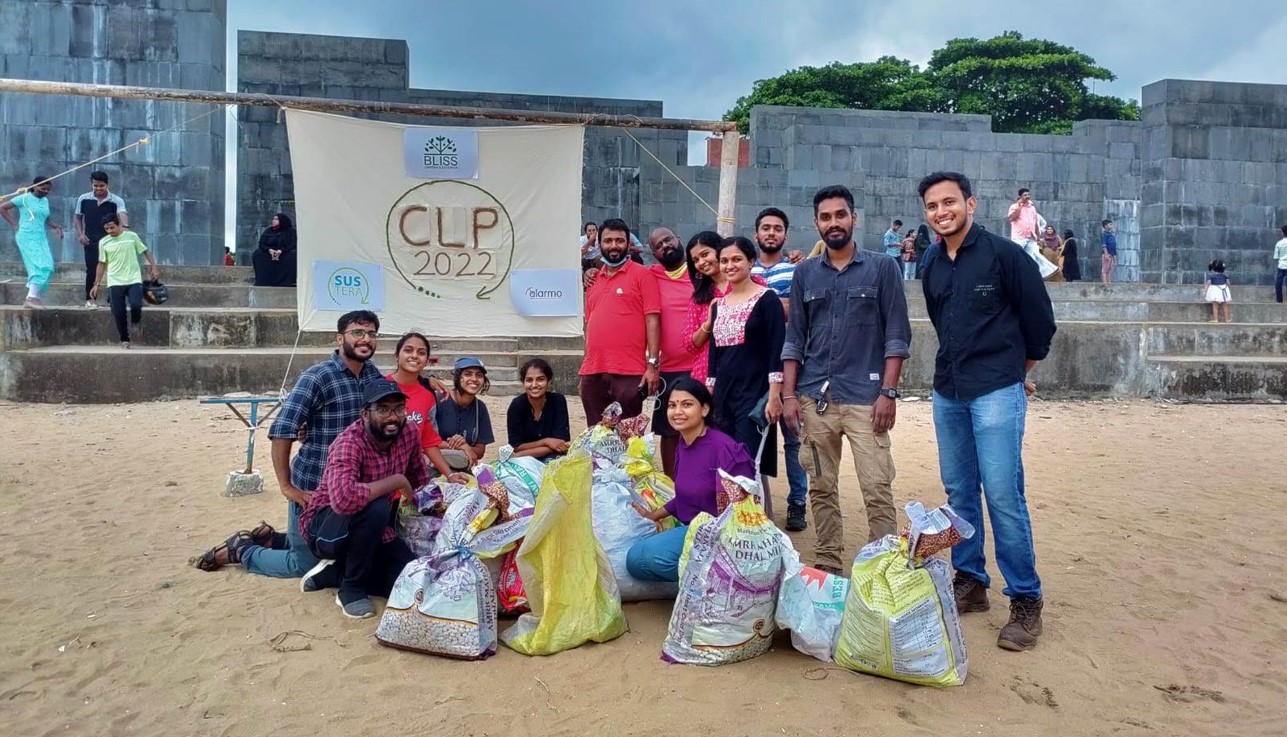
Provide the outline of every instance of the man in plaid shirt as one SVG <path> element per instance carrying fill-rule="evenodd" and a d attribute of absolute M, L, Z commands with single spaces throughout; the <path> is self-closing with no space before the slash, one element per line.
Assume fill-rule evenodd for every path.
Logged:
<path fill-rule="evenodd" d="M 348 426 L 331 445 L 321 483 L 309 499 L 299 525 L 313 552 L 322 560 L 301 579 L 301 590 L 308 592 L 337 586 L 336 603 L 349 618 L 365 618 L 375 615 L 368 594 L 387 595 L 405 565 L 416 557 L 391 526 L 397 509 L 395 494 L 407 497 L 428 481 L 429 474 L 416 425 L 407 425 L 406 396 L 393 381 L 381 378 L 366 384 L 360 419 Z M 466 484 L 469 479 L 462 474 L 452 474 L 451 481 Z"/>
<path fill-rule="evenodd" d="M 224 565 L 240 563 L 250 572 L 272 577 L 297 578 L 319 563 L 300 531 L 299 518 L 322 478 L 329 446 L 341 432 L 360 416 L 364 385 L 382 376 L 371 360 L 378 340 L 379 319 L 373 312 L 363 310 L 346 313 L 338 319 L 336 339 L 337 350 L 327 359 L 305 370 L 283 403 L 281 411 L 269 429 L 272 461 L 281 493 L 289 500 L 286 533 L 278 533 L 265 523 L 252 531 L 238 531 L 227 541 L 192 561 L 193 565 L 204 570 L 216 570 Z M 291 461 L 291 449 L 303 431 L 304 436 L 299 453 Z"/>

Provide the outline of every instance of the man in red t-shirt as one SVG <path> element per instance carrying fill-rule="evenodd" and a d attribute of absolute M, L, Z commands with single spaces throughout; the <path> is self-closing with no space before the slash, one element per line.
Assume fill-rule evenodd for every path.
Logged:
<path fill-rule="evenodd" d="M 653 414 L 652 429 L 660 437 L 660 453 L 666 475 L 672 476 L 678 434 L 670 425 L 667 415 L 667 405 L 670 389 L 678 379 L 690 376 L 695 350 L 686 335 L 686 322 L 688 310 L 693 294 L 693 285 L 689 273 L 683 244 L 671 229 L 662 227 L 652 230 L 647 242 L 657 263 L 648 268 L 657 280 L 660 300 L 661 362 L 659 367 L 663 386 L 658 405 Z"/>
<path fill-rule="evenodd" d="M 656 393 L 660 386 L 660 299 L 656 280 L 647 268 L 629 260 L 630 230 L 623 220 L 612 218 L 599 225 L 600 246 L 604 265 L 595 276 L 586 293 L 586 344 L 579 389 L 588 424 L 596 424 L 608 406 L 614 402 L 621 404 L 624 418 L 636 416 L 641 412 L 643 395 Z"/>

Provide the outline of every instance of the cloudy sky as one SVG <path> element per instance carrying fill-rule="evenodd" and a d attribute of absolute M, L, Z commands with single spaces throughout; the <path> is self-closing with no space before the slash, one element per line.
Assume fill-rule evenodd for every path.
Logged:
<path fill-rule="evenodd" d="M 699 3 L 676 0 L 624 3 L 601 0 L 436 2 L 425 0 L 310 0 L 307 12 L 288 0 L 229 0 L 229 37 L 235 53 L 236 30 L 247 29 L 406 39 L 411 53 L 411 84 L 416 87 L 654 99 L 663 100 L 667 117 L 719 118 L 755 81 L 801 65 L 870 60 L 889 53 L 921 63 L 950 37 L 989 37 L 1010 29 L 1082 49 L 1120 77 L 1096 90 L 1138 99 L 1141 86 L 1166 77 L 1287 83 L 1287 2 L 1264 0 L 1214 3 L 1202 0 L 1060 3 L 1057 9 L 1035 2 L 901 0 L 897 2 L 722 0 Z"/>

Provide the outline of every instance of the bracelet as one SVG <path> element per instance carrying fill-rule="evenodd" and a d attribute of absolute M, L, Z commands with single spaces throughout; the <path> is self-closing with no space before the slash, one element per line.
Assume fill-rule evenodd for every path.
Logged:
<path fill-rule="evenodd" d="M 790 399 L 794 399 L 798 398 L 794 395 L 789 395 L 785 396 L 782 396 L 781 399 L 783 401 Z"/>

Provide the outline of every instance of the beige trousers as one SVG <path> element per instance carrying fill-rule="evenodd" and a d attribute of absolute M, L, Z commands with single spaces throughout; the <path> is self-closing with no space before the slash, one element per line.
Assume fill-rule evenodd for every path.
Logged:
<path fill-rule="evenodd" d="M 818 564 L 833 566 L 847 572 L 853 560 L 844 557 L 843 522 L 838 485 L 838 478 L 843 439 L 848 440 L 868 519 L 868 542 L 898 532 L 892 488 L 895 474 L 889 433 L 875 434 L 871 422 L 871 406 L 830 404 L 824 414 L 817 415 L 815 401 L 809 397 L 801 397 L 804 430 L 799 457 L 809 477 L 809 497 L 813 513 L 816 536 L 815 556 Z"/>

